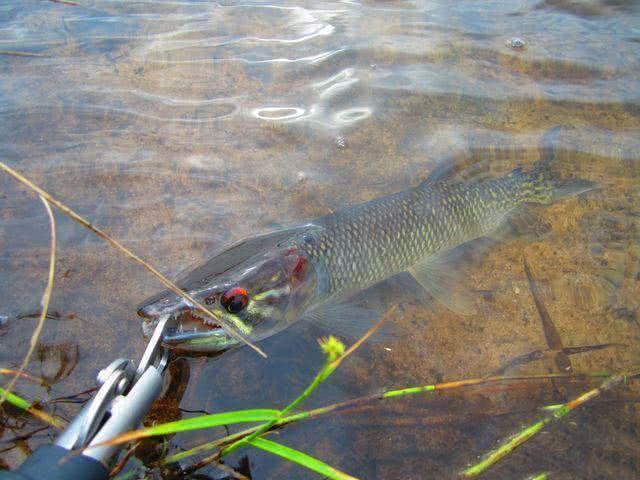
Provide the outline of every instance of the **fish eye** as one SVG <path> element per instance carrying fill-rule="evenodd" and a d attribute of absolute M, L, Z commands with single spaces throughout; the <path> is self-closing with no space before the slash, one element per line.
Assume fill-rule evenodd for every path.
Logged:
<path fill-rule="evenodd" d="M 205 305 L 213 305 L 211 304 L 215 303 L 215 295 L 210 295 L 204 298 Z"/>
<path fill-rule="evenodd" d="M 225 292 L 221 299 L 221 304 L 226 308 L 228 312 L 233 314 L 238 313 L 246 307 L 248 303 L 248 297 L 247 292 L 244 288 L 240 287 L 234 287 Z"/>

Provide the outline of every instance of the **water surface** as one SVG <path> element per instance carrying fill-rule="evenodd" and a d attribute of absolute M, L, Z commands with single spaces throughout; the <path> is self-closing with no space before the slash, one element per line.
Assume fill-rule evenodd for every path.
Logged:
<path fill-rule="evenodd" d="M 639 365 L 639 295 L 640 5 L 631 1 L 444 1 L 221 3 L 198 1 L 78 1 L 79 5 L 44 0 L 0 3 L 0 159 L 18 169 L 171 276 L 238 238 L 323 215 L 340 208 L 416 185 L 440 164 L 478 164 L 495 176 L 537 161 L 547 131 L 562 126 L 555 148 L 558 170 L 598 182 L 600 190 L 534 211 L 528 233 L 496 244 L 468 269 L 482 306 L 477 315 L 462 317 L 437 304 L 397 295 L 394 283 L 364 293 L 390 305 L 402 299 L 393 334 L 363 346 L 309 402 L 310 407 L 394 388 L 489 375 L 559 372 L 557 356 L 550 348 L 525 275 L 525 258 L 564 347 L 617 344 L 568 356 L 573 372 L 625 371 Z M 451 478 L 506 436 L 539 417 L 540 406 L 569 400 L 598 382 L 538 382 L 400 400 L 285 428 L 277 438 L 360 478 Z M 40 346 L 27 371 L 53 381 L 50 391 L 19 382 L 17 392 L 46 401 L 92 388 L 96 372 L 118 356 L 137 358 L 145 347 L 135 307 L 162 287 L 155 280 L 68 219 L 58 215 L 58 265 L 51 311 L 60 314 L 47 322 Z M 217 358 L 178 359 L 172 369 L 179 385 L 156 415 L 166 420 L 200 411 L 283 406 L 305 386 L 323 361 L 315 339 L 329 332 L 316 326 L 299 325 L 260 344 L 270 357 L 265 361 L 245 347 Z M 545 470 L 555 479 L 634 478 L 640 466 L 638 387 L 633 384 L 607 395 L 550 428 L 491 471 L 491 478 L 522 478 Z M 9 317 L 0 330 L 0 366 L 19 365 L 36 320 L 23 317 L 38 311 L 48 263 L 48 222 L 40 201 L 6 176 L 0 176 L 0 315 Z M 56 436 L 35 422 L 8 410 L 1 420 L 0 466 L 15 467 L 36 446 Z M 253 478 L 314 478 L 313 474 L 259 452 L 248 451 Z M 222 431 L 175 436 L 167 444 L 175 452 L 220 435 Z M 80 405 L 60 401 L 48 409 L 70 419 Z M 512 359 L 537 350 L 542 358 L 516 367 Z M 216 478 L 212 467 L 201 472 Z"/>

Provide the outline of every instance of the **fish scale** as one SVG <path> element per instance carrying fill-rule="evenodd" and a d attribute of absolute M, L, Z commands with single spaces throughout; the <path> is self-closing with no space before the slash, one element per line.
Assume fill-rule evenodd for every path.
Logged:
<path fill-rule="evenodd" d="M 319 274 L 319 296 L 325 298 L 361 290 L 394 274 L 407 270 L 419 262 L 471 240 L 488 234 L 495 230 L 515 208 L 526 202 L 549 203 L 552 187 L 544 174 L 535 171 L 527 173 L 518 169 L 501 178 L 467 183 L 452 183 L 445 181 L 426 181 L 417 187 L 346 209 L 321 219 L 318 229 L 310 237 L 296 245 L 307 254 Z"/>

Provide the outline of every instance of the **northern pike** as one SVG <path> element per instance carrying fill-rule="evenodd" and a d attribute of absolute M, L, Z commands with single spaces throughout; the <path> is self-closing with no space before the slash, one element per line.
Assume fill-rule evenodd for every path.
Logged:
<path fill-rule="evenodd" d="M 556 197 L 584 192 L 594 187 L 591 182 L 580 180 L 558 182 L 553 179 L 547 162 L 540 161 L 529 171 L 516 169 L 502 177 L 463 182 L 439 175 L 431 176 L 416 187 L 348 208 L 304 224 L 247 239 L 231 246 L 175 283 L 209 308 L 215 319 L 200 311 L 172 292 L 165 292 L 146 301 L 138 311 L 148 330 L 164 315 L 174 316 L 177 326 L 164 334 L 164 342 L 170 346 L 193 351 L 222 351 L 239 343 L 221 326 L 232 324 L 250 341 L 258 341 L 279 332 L 306 315 L 317 317 L 361 291 L 400 272 L 409 272 L 429 293 L 456 311 L 470 311 L 473 307 L 445 278 L 447 252 L 477 238 L 491 235 L 524 204 L 549 204 Z"/>

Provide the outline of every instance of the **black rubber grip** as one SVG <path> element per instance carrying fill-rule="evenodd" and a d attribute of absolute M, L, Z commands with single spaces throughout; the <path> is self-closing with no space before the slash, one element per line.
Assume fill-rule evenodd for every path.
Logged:
<path fill-rule="evenodd" d="M 101 462 L 89 457 L 70 452 L 64 448 L 56 445 L 45 445 L 40 447 L 16 470 L 12 472 L 6 471 L 0 471 L 0 480 L 106 480 L 109 476 L 109 472 Z"/>

